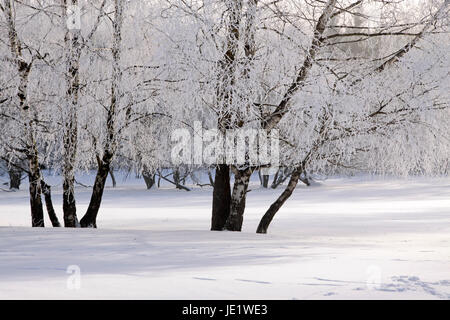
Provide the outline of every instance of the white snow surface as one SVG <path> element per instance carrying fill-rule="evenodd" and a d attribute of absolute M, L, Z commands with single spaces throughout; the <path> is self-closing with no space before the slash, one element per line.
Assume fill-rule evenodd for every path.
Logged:
<path fill-rule="evenodd" d="M 299 186 L 275 218 L 267 235 L 257 235 L 255 231 L 260 218 L 282 190 L 261 189 L 254 178 L 248 199 L 243 232 L 209 232 L 212 192 L 210 187 L 193 187 L 193 191 L 187 192 L 165 185 L 160 189 L 145 190 L 144 181 L 118 174 L 118 187 L 107 186 L 98 220 L 98 229 L 76 229 L 52 228 L 46 216 L 46 229 L 30 229 L 29 201 L 25 184 L 16 192 L 0 191 L 0 299 L 450 299 L 450 178 L 411 178 L 405 179 L 364 177 L 328 179 L 313 187 Z M 54 185 L 53 200 L 61 223 L 61 199 L 60 176 L 49 176 L 48 182 Z M 90 196 L 90 189 L 78 187 L 76 191 L 79 217 L 85 212 Z M 82 183 L 92 184 L 93 176 L 77 177 Z M 81 271 L 72 275 L 73 266 Z"/>

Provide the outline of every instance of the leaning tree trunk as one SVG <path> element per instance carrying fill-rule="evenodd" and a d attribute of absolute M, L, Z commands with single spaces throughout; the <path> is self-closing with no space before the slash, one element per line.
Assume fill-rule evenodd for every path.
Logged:
<path fill-rule="evenodd" d="M 80 221 L 81 228 L 97 228 L 96 220 L 100 207 L 102 200 L 103 195 L 106 182 L 109 173 L 110 167 L 110 160 L 109 156 L 105 156 L 99 163 L 97 172 L 90 201 L 88 208 L 86 213 Z"/>
<path fill-rule="evenodd" d="M 96 220 L 100 207 L 107 178 L 111 168 L 111 163 L 117 147 L 117 138 L 116 124 L 119 100 L 120 96 L 119 87 L 121 80 L 122 71 L 120 66 L 122 37 L 123 13 L 124 0 L 115 0 L 114 3 L 113 38 L 112 52 L 112 69 L 111 92 L 111 98 L 106 121 L 106 141 L 103 150 L 103 158 L 97 157 L 98 166 L 96 178 L 94 184 L 90 202 L 86 213 L 80 221 L 81 227 L 85 227 L 97 228 Z"/>
<path fill-rule="evenodd" d="M 226 222 L 229 216 L 231 199 L 230 178 L 229 166 L 226 164 L 221 164 L 217 166 L 215 174 L 213 193 L 212 218 L 211 223 L 211 231 L 220 231 L 224 230 Z"/>
<path fill-rule="evenodd" d="M 42 192 L 44 196 L 48 215 L 51 221 L 53 227 L 61 227 L 61 224 L 60 224 L 55 212 L 52 201 L 51 194 L 51 187 L 42 180 L 41 179 L 41 184 Z"/>
<path fill-rule="evenodd" d="M 225 226 L 225 229 L 229 231 L 242 231 L 243 217 L 244 213 L 246 204 L 246 197 L 251 176 L 254 171 L 250 168 L 243 170 L 236 170 L 235 176 L 235 180 L 231 197 L 230 213 Z"/>
<path fill-rule="evenodd" d="M 267 233 L 268 228 L 271 222 L 276 214 L 288 198 L 291 196 L 297 185 L 301 174 L 303 170 L 301 168 L 297 168 L 292 174 L 289 182 L 286 188 L 280 196 L 270 207 L 265 214 L 261 220 L 257 229 L 257 233 L 261 233 L 263 234 Z"/>

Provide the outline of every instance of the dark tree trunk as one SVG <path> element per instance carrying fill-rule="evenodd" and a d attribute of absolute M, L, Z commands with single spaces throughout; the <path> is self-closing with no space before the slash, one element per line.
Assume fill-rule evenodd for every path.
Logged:
<path fill-rule="evenodd" d="M 31 211 L 32 227 L 44 227 L 44 218 L 42 201 L 41 196 L 40 179 L 40 175 L 39 171 L 37 171 L 29 174 L 29 183 L 30 203 Z"/>
<path fill-rule="evenodd" d="M 224 230 L 226 222 L 229 216 L 230 210 L 231 199 L 230 178 L 229 166 L 226 164 L 219 164 L 216 169 L 214 182 L 212 210 L 211 231 L 220 231 Z"/>
<path fill-rule="evenodd" d="M 286 188 L 280 196 L 270 207 L 265 214 L 261 220 L 257 229 L 257 233 L 261 233 L 263 234 L 267 233 L 268 228 L 271 222 L 276 214 L 285 202 L 292 194 L 296 187 L 303 169 L 296 169 L 292 174 L 289 182 Z"/>
<path fill-rule="evenodd" d="M 100 162 L 98 168 L 89 205 L 85 215 L 83 217 L 80 222 L 81 228 L 97 228 L 96 219 L 99 211 L 106 182 L 109 173 L 110 167 L 110 160 L 104 159 L 109 157 L 105 156 L 103 161 Z"/>
<path fill-rule="evenodd" d="M 44 196 L 48 215 L 51 221 L 53 227 L 61 227 L 61 224 L 60 224 L 55 212 L 52 201 L 51 194 L 51 187 L 44 182 L 45 181 L 41 180 L 41 184 L 42 192 Z"/>
<path fill-rule="evenodd" d="M 262 175 L 262 184 L 263 188 L 268 188 L 269 179 L 269 175 Z"/>
<path fill-rule="evenodd" d="M 231 197 L 230 211 L 229 216 L 225 225 L 225 229 L 229 231 L 242 231 L 243 217 L 244 213 L 246 204 L 246 197 L 248 189 L 250 178 L 253 172 L 252 168 L 249 168 L 245 170 L 237 170 L 235 173 L 235 180 Z"/>
<path fill-rule="evenodd" d="M 184 186 L 185 182 L 184 181 L 184 177 L 182 177 L 178 168 L 173 170 L 173 182 L 177 189 L 178 189 L 184 190 L 189 191 L 191 190 Z"/>
<path fill-rule="evenodd" d="M 13 189 L 19 190 L 21 182 L 22 172 L 23 171 L 15 167 L 13 167 L 9 169 L 8 174 L 9 172 L 10 182 L 9 186 L 10 190 L 14 190 Z"/>
<path fill-rule="evenodd" d="M 160 171 L 158 169 L 158 180 L 157 187 L 160 188 L 161 184 L 161 177 L 162 175 Z"/>
<path fill-rule="evenodd" d="M 155 174 L 152 174 L 144 171 L 142 174 L 144 180 L 147 188 L 149 190 L 154 186 L 155 182 Z"/>
<path fill-rule="evenodd" d="M 279 177 L 280 171 L 283 169 L 278 169 L 275 175 L 274 176 L 271 186 L 272 189 L 275 189 L 274 186 L 275 185 L 277 180 L 278 180 L 278 175 Z"/>
<path fill-rule="evenodd" d="M 269 180 L 269 175 L 267 175 L 261 174 L 261 170 L 262 169 L 258 170 L 258 173 L 261 185 L 264 188 L 268 188 Z"/>
<path fill-rule="evenodd" d="M 74 228 L 79 227 L 79 224 L 76 212 L 76 204 L 74 192 L 74 176 L 70 174 L 64 176 L 63 187 L 63 212 L 64 226 L 67 228 Z"/>

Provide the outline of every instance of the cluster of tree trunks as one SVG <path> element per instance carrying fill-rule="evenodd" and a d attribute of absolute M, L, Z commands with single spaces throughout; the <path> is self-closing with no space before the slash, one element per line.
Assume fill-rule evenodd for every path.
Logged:
<path fill-rule="evenodd" d="M 249 180 L 253 170 L 249 169 L 243 170 L 235 170 L 235 183 L 230 197 L 229 167 L 225 165 L 217 166 L 213 195 L 212 230 L 222 230 L 241 231 Z M 346 11 L 345 9 L 335 11 L 337 0 L 328 0 L 315 26 L 313 38 L 306 56 L 295 79 L 290 85 L 275 110 L 263 121 L 262 125 L 268 132 L 277 126 L 283 117 L 289 110 L 289 105 L 293 96 L 302 88 L 317 55 L 325 40 L 324 33 L 331 18 Z M 263 217 L 257 229 L 257 233 L 266 233 L 272 220 L 281 207 L 292 194 L 299 180 L 310 186 L 310 182 L 303 163 L 290 174 L 290 180 L 286 188 L 276 201 L 272 204 Z M 407 44 L 373 71 L 382 72 L 387 66 L 396 62 L 417 44 L 418 40 L 429 30 L 438 17 L 443 13 L 450 3 L 450 1 L 446 0 L 421 31 Z M 286 180 L 289 174 L 278 172 L 271 187 L 276 187 Z M 239 38 L 239 32 L 231 29 L 229 39 L 234 40 Z M 231 11 L 230 24 L 239 29 L 239 21 L 233 20 L 233 11 Z M 236 57 L 228 54 L 225 61 L 229 63 L 235 61 Z M 260 177 L 264 187 L 268 185 L 266 178 Z M 219 128 L 228 128 L 219 121 Z M 243 7 L 236 5 L 233 9 L 237 11 Z M 361 1 L 351 4 L 350 8 L 358 5 Z M 222 227 L 222 223 L 227 215 L 226 224 Z M 256 6 L 256 1 L 252 1 Z"/>
<path fill-rule="evenodd" d="M 68 102 L 64 122 L 63 198 L 64 227 L 96 227 L 98 215 L 108 174 L 112 177 L 115 186 L 115 180 L 111 166 L 117 146 L 117 134 L 116 121 L 118 110 L 119 88 L 122 72 L 120 68 L 123 11 L 123 0 L 114 0 L 115 17 L 111 20 L 113 27 L 111 100 L 107 109 L 106 130 L 106 142 L 102 149 L 102 154 L 97 156 L 97 172 L 89 205 L 84 217 L 78 222 L 74 189 L 74 168 L 77 151 L 77 113 L 80 84 L 79 75 L 79 62 L 83 45 L 79 30 L 67 30 L 64 38 L 67 67 L 66 97 Z M 11 1 L 5 1 L 3 10 L 8 33 L 8 38 L 12 56 L 19 80 L 15 100 L 19 111 L 23 138 L 22 152 L 26 159 L 29 188 L 32 227 L 44 227 L 43 195 L 52 225 L 56 227 L 60 226 L 51 199 L 51 188 L 43 181 L 39 161 L 36 127 L 37 112 L 30 103 L 27 94 L 28 83 L 34 60 L 43 58 L 35 55 L 28 59 L 22 54 L 23 45 L 20 40 L 15 25 L 15 16 Z M 220 62 L 221 72 L 216 94 L 217 103 L 225 112 L 218 117 L 218 128 L 224 134 L 230 130 L 241 128 L 244 124 L 239 118 L 240 109 L 233 111 L 233 95 L 237 66 L 244 61 L 246 65 L 242 77 L 247 76 L 256 51 L 254 28 L 254 14 L 257 8 L 258 0 L 248 0 L 246 7 L 242 0 L 226 2 L 228 15 L 226 52 Z M 213 192 L 211 230 L 241 231 L 242 227 L 250 177 L 257 168 L 251 167 L 239 168 L 224 162 L 217 165 L 214 179 L 210 176 Z M 316 57 L 326 38 L 324 34 L 330 19 L 347 9 L 337 9 L 335 0 L 329 0 L 324 2 L 324 9 L 316 23 L 308 51 L 295 77 L 272 112 L 261 121 L 261 126 L 268 132 L 274 129 L 289 110 L 292 97 L 301 90 L 315 61 Z M 278 211 L 292 194 L 300 179 L 309 186 L 310 182 L 303 163 L 291 172 L 279 171 L 273 180 L 272 188 L 279 186 L 290 176 L 289 183 L 281 195 L 270 207 L 263 217 L 258 227 L 257 233 L 266 233 L 271 222 Z M 381 72 L 404 56 L 433 25 L 439 15 L 443 14 L 450 2 L 446 0 L 441 7 L 418 34 L 408 43 L 375 69 L 374 72 Z M 10 189 L 20 188 L 22 171 L 10 169 Z M 78 0 L 61 0 L 63 11 L 62 18 L 67 19 L 67 5 L 78 5 Z M 177 188 L 187 190 L 178 171 L 173 171 L 174 182 Z M 155 183 L 155 175 L 145 172 L 143 176 L 149 190 Z M 245 59 L 238 58 L 238 45 L 243 39 Z M 269 176 L 261 175 L 261 183 L 265 189 L 269 184 Z M 92 36 L 99 23 L 97 21 L 87 39 Z M 234 175 L 234 184 L 231 189 L 230 170 Z M 103 11 L 106 1 L 102 1 L 100 12 Z M 351 6 L 358 5 L 362 1 L 358 1 Z M 160 179 L 167 179 L 159 174 Z M 244 7 L 248 11 L 243 13 Z"/>

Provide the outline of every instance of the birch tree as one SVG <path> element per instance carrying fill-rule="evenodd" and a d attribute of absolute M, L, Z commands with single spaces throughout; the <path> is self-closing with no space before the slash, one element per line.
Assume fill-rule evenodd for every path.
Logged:
<path fill-rule="evenodd" d="M 33 64 L 38 57 L 36 54 L 30 54 L 25 57 L 23 44 L 16 28 L 15 14 L 12 0 L 6 0 L 1 3 L 0 8 L 5 18 L 10 50 L 10 58 L 15 66 L 18 77 L 18 82 L 16 90 L 16 95 L 13 101 L 14 106 L 17 110 L 19 123 L 14 125 L 20 125 L 22 134 L 20 141 L 20 146 L 14 148 L 24 154 L 27 160 L 31 213 L 32 227 L 44 227 L 44 222 L 43 209 L 41 195 L 41 173 L 39 165 L 39 160 L 38 149 L 36 139 L 36 123 L 37 111 L 35 107 L 29 103 L 28 94 L 28 87 L 30 74 L 32 71 Z"/>

